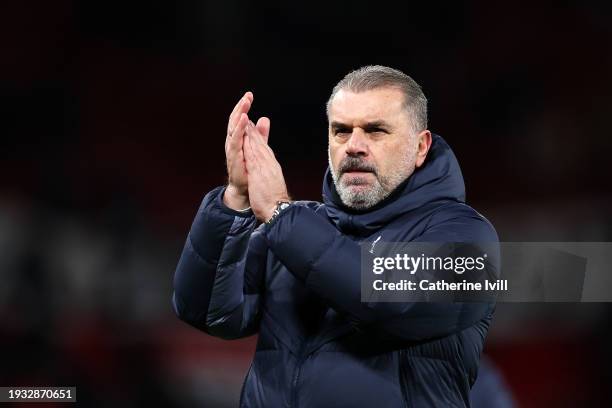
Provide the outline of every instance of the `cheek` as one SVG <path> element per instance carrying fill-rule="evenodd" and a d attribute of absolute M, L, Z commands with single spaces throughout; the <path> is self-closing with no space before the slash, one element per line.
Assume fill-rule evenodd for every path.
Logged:
<path fill-rule="evenodd" d="M 400 156 L 399 151 L 402 148 L 396 143 L 383 143 L 371 147 L 370 152 L 370 159 L 376 166 L 381 173 L 385 173 Z"/>
<path fill-rule="evenodd" d="M 329 154 L 331 158 L 331 160 L 334 165 L 334 167 L 337 167 L 342 158 L 343 153 L 343 149 L 342 146 L 336 145 L 332 143 L 329 146 Z"/>
<path fill-rule="evenodd" d="M 331 165 L 332 169 L 337 169 L 338 167 L 338 161 L 337 156 L 338 158 L 338 152 L 332 148 L 330 147 L 328 151 L 329 160 L 330 162 L 329 164 Z"/>
<path fill-rule="evenodd" d="M 376 164 L 381 175 L 389 175 L 390 172 L 396 172 L 399 167 L 404 167 L 407 162 L 411 162 L 409 158 L 415 153 L 409 143 L 401 143 L 396 144 L 390 144 L 376 152 Z"/>

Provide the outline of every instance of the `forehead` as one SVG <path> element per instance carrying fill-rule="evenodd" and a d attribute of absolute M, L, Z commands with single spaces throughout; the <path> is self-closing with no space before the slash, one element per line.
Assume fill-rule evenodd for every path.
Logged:
<path fill-rule="evenodd" d="M 364 121 L 371 121 L 384 119 L 390 121 L 394 120 L 404 109 L 404 93 L 397 88 L 385 87 L 359 92 L 355 92 L 344 89 L 339 90 L 331 101 L 329 109 L 329 120 L 345 123 L 349 123 Z"/>

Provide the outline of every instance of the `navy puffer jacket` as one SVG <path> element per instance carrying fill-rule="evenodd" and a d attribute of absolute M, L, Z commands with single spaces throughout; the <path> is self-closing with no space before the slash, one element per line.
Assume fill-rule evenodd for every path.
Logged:
<path fill-rule="evenodd" d="M 498 242 L 496 231 L 485 218 L 465 203 L 464 183 L 458 163 L 448 144 L 440 136 L 434 135 L 432 146 L 424 165 L 418 169 L 384 201 L 366 212 L 351 212 L 341 204 L 328 169 L 324 179 L 323 202 L 297 202 L 282 212 L 272 225 L 258 224 L 253 214 L 234 211 L 222 204 L 223 187 L 216 188 L 206 195 L 193 223 L 175 273 L 173 304 L 179 318 L 209 334 L 226 339 L 234 339 L 259 334 L 255 355 L 243 386 L 240 407 L 280 407 L 469 407 L 469 390 L 476 377 L 480 355 L 495 305 L 488 303 L 361 303 L 360 243 L 369 243 L 381 235 L 386 242 Z"/>

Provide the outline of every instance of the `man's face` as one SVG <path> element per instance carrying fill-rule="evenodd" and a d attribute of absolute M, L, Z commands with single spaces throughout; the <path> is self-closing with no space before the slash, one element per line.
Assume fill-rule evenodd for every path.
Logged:
<path fill-rule="evenodd" d="M 400 90 L 390 87 L 383 87 L 357 93 L 344 89 L 337 92 L 329 105 L 329 163 L 336 188 L 343 203 L 348 207 L 362 210 L 372 207 L 386 197 L 419 166 L 423 163 L 426 154 L 431 142 L 431 135 L 428 130 L 415 135 L 411 121 L 411 116 L 404 106 L 404 95 Z"/>

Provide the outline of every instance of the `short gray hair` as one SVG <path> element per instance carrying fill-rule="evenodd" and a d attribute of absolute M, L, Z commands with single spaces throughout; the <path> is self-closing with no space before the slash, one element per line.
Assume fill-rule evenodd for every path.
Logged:
<path fill-rule="evenodd" d="M 330 97 L 327 102 L 326 109 L 328 118 L 331 101 L 339 90 L 345 89 L 355 92 L 361 92 L 384 87 L 393 87 L 398 89 L 404 93 L 404 105 L 411 117 L 413 127 L 416 133 L 426 129 L 428 124 L 427 113 L 427 100 L 418 83 L 414 81 L 411 77 L 396 69 L 379 65 L 368 65 L 355 70 L 349 73 L 340 81 L 335 86 Z"/>

